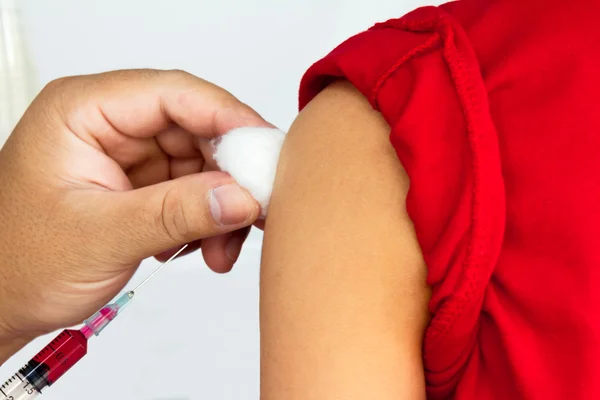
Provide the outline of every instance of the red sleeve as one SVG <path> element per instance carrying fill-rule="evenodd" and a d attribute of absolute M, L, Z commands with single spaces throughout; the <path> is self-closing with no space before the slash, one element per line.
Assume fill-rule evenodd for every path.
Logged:
<path fill-rule="evenodd" d="M 501 248 L 505 214 L 504 194 L 496 132 L 488 111 L 487 95 L 475 56 L 463 31 L 442 9 L 427 7 L 415 11 L 400 19 L 391 20 L 376 26 L 347 40 L 308 70 L 301 83 L 299 104 L 301 109 L 329 83 L 337 79 L 348 79 L 384 117 L 391 127 L 390 140 L 410 178 L 411 184 L 406 206 L 413 222 L 428 268 L 428 282 L 433 290 L 430 307 L 433 317 L 425 335 L 424 356 L 429 399 L 445 399 L 455 391 L 473 354 L 477 353 L 477 329 L 484 294 Z"/>
<path fill-rule="evenodd" d="M 387 77 L 392 73 L 399 62 L 412 52 L 427 45 L 428 37 L 417 33 L 406 32 L 393 27 L 377 26 L 367 31 L 350 38 L 335 49 L 327 56 L 313 65 L 304 76 L 300 86 L 300 110 L 304 107 L 310 100 L 332 81 L 339 78 L 343 78 L 352 82 L 356 88 L 362 92 L 374 106 L 377 92 Z"/>

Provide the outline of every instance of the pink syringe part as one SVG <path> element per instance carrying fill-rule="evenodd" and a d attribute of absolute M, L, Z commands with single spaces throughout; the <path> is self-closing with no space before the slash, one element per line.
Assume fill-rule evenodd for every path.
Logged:
<path fill-rule="evenodd" d="M 94 335 L 98 336 L 103 329 L 112 321 L 113 321 L 120 312 L 127 306 L 134 295 L 133 291 L 125 293 L 121 296 L 113 303 L 107 305 L 94 314 L 93 316 L 84 321 L 84 325 L 80 330 L 83 335 L 88 339 Z"/>

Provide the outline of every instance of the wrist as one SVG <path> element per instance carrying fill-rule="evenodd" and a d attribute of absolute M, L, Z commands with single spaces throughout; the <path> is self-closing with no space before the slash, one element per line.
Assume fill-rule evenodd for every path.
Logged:
<path fill-rule="evenodd" d="M 10 338 L 0 339 L 0 365 L 2 365 L 15 354 L 19 351 L 25 346 L 30 343 L 32 339 L 18 336 Z"/>
<path fill-rule="evenodd" d="M 32 341 L 35 337 L 29 335 L 18 333 L 6 327 L 0 319 L 0 366 L 2 365 L 10 358 L 19 351 L 25 346 Z"/>

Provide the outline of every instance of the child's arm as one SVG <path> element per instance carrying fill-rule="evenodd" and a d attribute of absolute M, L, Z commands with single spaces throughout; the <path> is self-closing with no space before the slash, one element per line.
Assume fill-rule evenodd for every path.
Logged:
<path fill-rule="evenodd" d="M 261 277 L 261 400 L 366 400 L 424 399 L 425 395 L 421 348 L 424 330 L 428 320 L 426 270 L 405 205 L 409 181 L 388 139 L 389 126 L 371 107 L 360 93 L 347 83 L 335 83 L 317 96 L 302 112 L 290 130 L 282 153 L 266 226 Z"/>

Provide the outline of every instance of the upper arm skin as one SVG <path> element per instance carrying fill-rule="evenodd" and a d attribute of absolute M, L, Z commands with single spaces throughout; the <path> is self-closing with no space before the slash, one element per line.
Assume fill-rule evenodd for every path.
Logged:
<path fill-rule="evenodd" d="M 425 399 L 425 390 L 421 348 L 424 331 L 429 318 L 427 307 L 429 292 L 426 283 L 426 269 L 405 204 L 409 181 L 389 141 L 389 126 L 350 83 L 340 82 L 329 86 L 302 111 L 290 130 L 282 152 L 266 224 L 261 273 L 261 400 L 360 400 Z"/>

